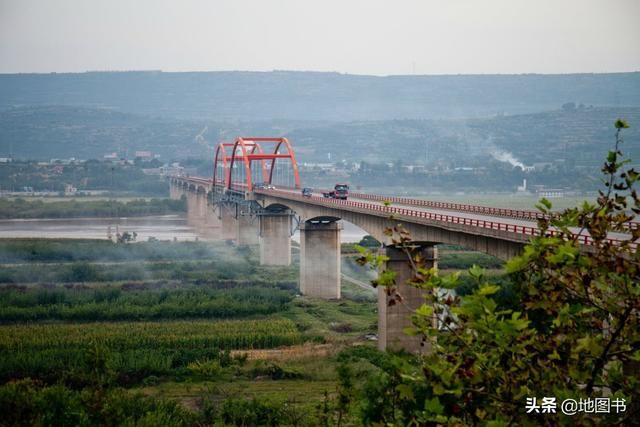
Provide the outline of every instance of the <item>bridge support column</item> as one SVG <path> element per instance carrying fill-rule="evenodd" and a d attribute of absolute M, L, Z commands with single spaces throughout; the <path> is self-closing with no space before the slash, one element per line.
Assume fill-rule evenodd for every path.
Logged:
<path fill-rule="evenodd" d="M 230 240 L 237 241 L 237 221 L 235 217 L 235 207 L 222 207 L 220 212 L 221 226 L 221 240 Z"/>
<path fill-rule="evenodd" d="M 396 277 L 397 291 L 404 298 L 401 303 L 388 306 L 389 298 L 386 294 L 384 288 L 378 288 L 378 348 L 383 351 L 387 350 L 396 351 L 403 350 L 415 353 L 428 353 L 431 349 L 423 347 L 421 336 L 409 336 L 403 333 L 403 329 L 412 327 L 411 317 L 415 310 L 424 303 L 423 291 L 405 284 L 412 276 L 411 266 L 405 252 L 393 246 L 388 246 L 382 250 L 389 259 L 386 264 L 386 269 L 392 270 L 397 273 Z M 414 255 L 419 254 L 425 259 L 427 268 L 437 266 L 437 248 L 432 244 L 422 244 L 415 250 Z"/>
<path fill-rule="evenodd" d="M 249 215 L 239 215 L 236 222 L 237 228 L 237 242 L 239 246 L 250 246 L 259 244 L 259 221 L 257 217 Z"/>
<path fill-rule="evenodd" d="M 197 200 L 196 204 L 197 208 L 197 216 L 198 228 L 202 231 L 204 231 L 206 227 L 206 222 L 207 210 L 208 206 L 206 193 L 198 191 L 197 194 Z"/>
<path fill-rule="evenodd" d="M 338 221 L 326 224 L 305 222 L 300 225 L 300 292 L 304 295 L 328 299 L 340 299 L 341 271 L 341 244 L 340 237 L 343 226 Z"/>
<path fill-rule="evenodd" d="M 200 212 L 199 206 L 198 193 L 191 191 L 186 191 L 187 203 L 187 222 L 190 226 L 194 227 L 198 227 L 199 210 Z"/>
<path fill-rule="evenodd" d="M 174 182 L 170 182 L 170 189 L 169 187 L 170 195 L 170 199 L 175 200 L 179 200 L 182 196 L 184 192 L 183 191 L 182 185 L 179 184 Z"/>
<path fill-rule="evenodd" d="M 199 208 L 199 217 L 200 223 L 198 227 L 204 238 L 208 240 L 215 240 L 219 239 L 220 229 L 220 221 L 217 216 L 217 215 L 212 206 L 209 205 L 209 201 L 206 193 L 204 194 L 199 194 L 199 200 L 198 204 Z"/>
<path fill-rule="evenodd" d="M 291 213 L 266 214 L 261 215 L 259 223 L 260 231 L 260 265 L 283 266 L 287 266 L 291 264 Z"/>

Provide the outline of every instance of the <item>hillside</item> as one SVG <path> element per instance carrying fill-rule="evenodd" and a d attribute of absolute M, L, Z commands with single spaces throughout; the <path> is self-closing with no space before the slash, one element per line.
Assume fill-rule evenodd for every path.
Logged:
<path fill-rule="evenodd" d="M 612 141 L 613 123 L 619 117 L 626 118 L 633 126 L 625 132 L 625 150 L 635 161 L 640 161 L 640 108 L 586 108 L 581 110 L 567 111 L 558 110 L 541 113 L 499 117 L 487 119 L 452 120 L 420 120 L 356 122 L 329 125 L 310 129 L 298 129 L 286 135 L 296 144 L 299 159 L 303 161 L 327 161 L 329 152 L 333 161 L 342 160 L 376 162 L 400 160 L 407 164 L 416 163 L 438 164 L 451 167 L 485 164 L 489 157 L 502 157 L 507 153 L 513 154 L 513 161 L 520 161 L 526 164 L 552 162 L 562 158 L 568 165 L 591 168 L 599 166 Z"/>
<path fill-rule="evenodd" d="M 612 139 L 612 122 L 619 117 L 626 118 L 632 126 L 625 134 L 625 150 L 636 160 L 640 159 L 640 107 L 610 108 L 588 108 L 479 119 L 455 120 L 406 120 L 326 122 L 279 120 L 246 122 L 194 121 L 141 116 L 104 109 L 62 106 L 14 108 L 0 113 L 0 157 L 11 155 L 21 159 L 79 158 L 83 159 L 100 158 L 107 153 L 116 152 L 131 159 L 136 151 L 144 150 L 159 154 L 162 161 L 192 157 L 212 159 L 212 145 L 222 140 L 232 140 L 234 136 L 265 135 L 286 136 L 293 142 L 299 162 L 333 162 L 340 161 L 377 163 L 401 160 L 406 164 L 416 163 L 452 167 L 482 165 L 491 157 L 511 153 L 514 159 L 527 165 L 563 160 L 568 167 L 598 168 Z M 194 137 L 205 129 L 204 137 L 209 146 L 197 143 Z"/>
<path fill-rule="evenodd" d="M 511 115 L 553 110 L 570 101 L 597 106 L 640 106 L 640 73 L 547 75 L 466 75 L 444 76 L 397 76 L 381 77 L 312 72 L 276 72 L 211 72 L 189 73 L 141 72 L 96 72 L 73 74 L 0 74 L 0 110 L 18 106 L 67 105 L 109 108 L 128 113 L 194 120 L 233 121 L 241 120 L 248 121 L 280 119 L 348 121 L 485 117 L 505 113 Z"/>
<path fill-rule="evenodd" d="M 133 158 L 135 151 L 150 151 L 161 156 L 161 160 L 190 157 L 212 157 L 211 145 L 223 140 L 229 140 L 238 135 L 259 134 L 269 135 L 285 133 L 297 127 L 313 128 L 311 122 L 289 122 L 283 121 L 222 123 L 211 121 L 206 122 L 144 116 L 115 111 L 111 109 L 74 106 L 38 106 L 13 108 L 0 112 L 0 157 L 10 156 L 15 158 L 44 160 L 55 158 L 101 159 L 107 153 L 117 152 L 122 157 Z M 211 146 L 196 143 L 195 136 L 204 131 L 204 137 Z"/>

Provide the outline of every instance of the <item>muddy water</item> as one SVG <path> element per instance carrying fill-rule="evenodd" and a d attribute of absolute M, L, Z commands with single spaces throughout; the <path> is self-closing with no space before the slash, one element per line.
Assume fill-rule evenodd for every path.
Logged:
<path fill-rule="evenodd" d="M 0 220 L 0 238 L 59 238 L 82 239 L 108 239 L 109 230 L 113 236 L 118 232 L 137 232 L 137 241 L 146 241 L 151 237 L 161 240 L 172 240 L 185 241 L 203 239 L 202 233 L 199 233 L 197 228 L 188 224 L 186 216 L 181 215 L 168 215 L 164 216 L 154 216 L 123 218 L 83 218 L 61 219 L 34 219 Z M 349 223 L 344 223 L 344 228 L 342 232 L 342 242 L 358 242 L 366 233 L 357 227 Z M 293 240 L 299 241 L 299 231 L 293 234 Z"/>
<path fill-rule="evenodd" d="M 107 239 L 110 230 L 113 236 L 118 232 L 137 232 L 137 241 L 145 241 L 152 237 L 162 240 L 195 240 L 197 235 L 194 229 L 188 226 L 185 218 L 178 215 L 167 215 L 165 216 L 153 216 L 126 218 L 88 218 L 0 220 L 0 238 L 60 238 L 83 239 Z"/>

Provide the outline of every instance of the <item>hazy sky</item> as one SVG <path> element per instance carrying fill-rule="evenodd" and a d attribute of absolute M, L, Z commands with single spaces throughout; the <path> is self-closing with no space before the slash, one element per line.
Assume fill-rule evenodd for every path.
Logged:
<path fill-rule="evenodd" d="M 557 73 L 640 71 L 640 0 L 249 0 L 0 0 L 0 73 L 29 72 L 161 69 L 165 71 L 214 70 L 311 70 L 366 74 Z"/>

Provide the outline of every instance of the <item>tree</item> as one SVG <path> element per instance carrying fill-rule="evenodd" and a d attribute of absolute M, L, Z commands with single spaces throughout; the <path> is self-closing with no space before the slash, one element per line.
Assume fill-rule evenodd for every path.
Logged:
<path fill-rule="evenodd" d="M 551 203 L 543 199 L 539 207 L 546 217 L 539 221 L 540 235 L 532 239 L 521 255 L 508 262 L 507 267 L 520 308 L 516 310 L 499 305 L 497 296 L 502 288 L 486 281 L 480 268 L 474 267 L 469 272 L 477 285 L 471 294 L 459 296 L 441 289 L 457 289 L 459 273 L 441 277 L 436 269 L 427 269 L 418 257 L 410 258 L 415 272 L 410 284 L 425 291 L 425 303 L 412 315 L 415 328 L 407 333 L 420 334 L 433 350 L 421 357 L 421 369 L 402 372 L 403 384 L 397 385 L 404 400 L 402 419 L 412 425 L 630 425 L 640 417 L 640 256 L 637 247 L 640 231 L 633 219 L 640 213 L 640 199 L 634 187 L 640 174 L 628 166 L 621 150 L 623 129 L 629 126 L 624 120 L 615 122 L 616 132 L 615 148 L 609 152 L 603 167 L 605 191 L 600 191 L 597 201 L 555 214 L 551 212 Z M 395 244 L 412 257 L 412 242 L 406 232 L 397 228 L 389 231 Z M 395 292 L 395 274 L 388 270 L 379 276 L 378 285 L 386 286 L 389 293 Z M 595 399 L 609 399 L 610 413 L 594 412 Z M 571 416 L 562 414 L 564 401 L 581 407 Z M 381 264 L 385 259 L 366 253 L 360 261 Z M 611 240 L 612 233 L 625 233 L 621 240 Z"/>

